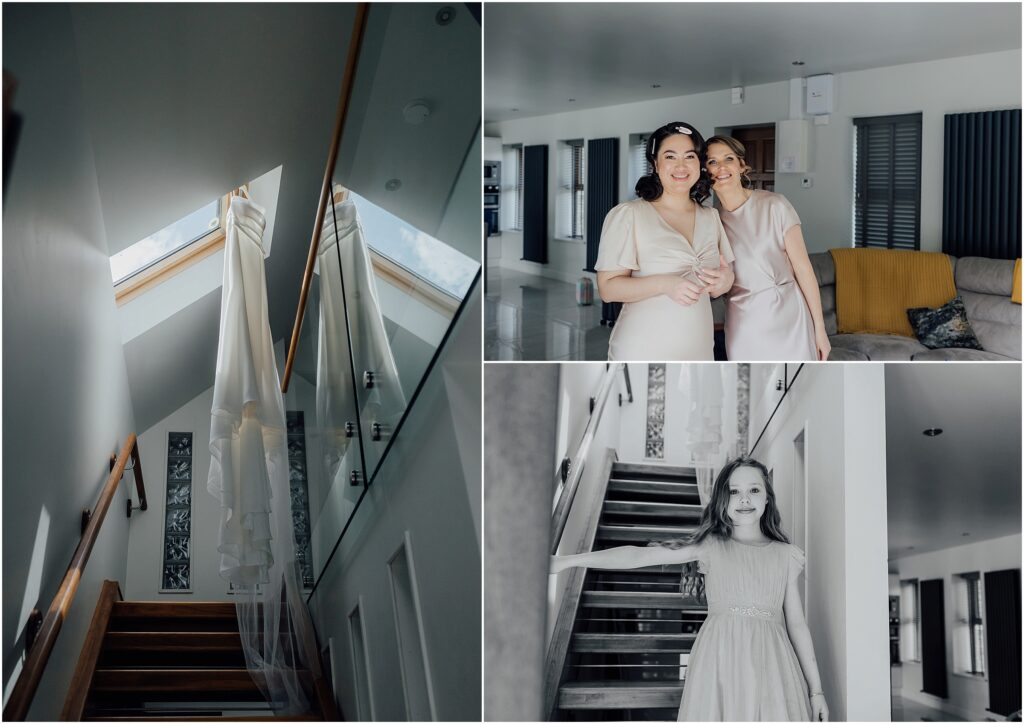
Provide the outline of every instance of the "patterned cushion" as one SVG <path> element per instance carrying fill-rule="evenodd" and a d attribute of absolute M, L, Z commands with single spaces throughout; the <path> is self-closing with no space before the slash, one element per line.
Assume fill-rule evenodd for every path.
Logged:
<path fill-rule="evenodd" d="M 982 349 L 969 323 L 963 301 L 959 295 L 949 302 L 935 309 L 925 307 L 908 309 L 907 314 L 918 340 L 925 346 L 931 349 L 953 348 Z"/>

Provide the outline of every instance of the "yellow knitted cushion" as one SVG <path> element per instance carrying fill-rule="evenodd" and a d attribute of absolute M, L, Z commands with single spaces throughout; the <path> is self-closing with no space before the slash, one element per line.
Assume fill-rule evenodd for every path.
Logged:
<path fill-rule="evenodd" d="M 914 334 L 907 316 L 907 309 L 920 307 L 937 308 L 957 296 L 950 259 L 941 253 L 878 249 L 848 248 L 830 250 L 835 264 L 837 327 L 839 333 L 860 333 L 895 334 L 913 338 Z"/>
<path fill-rule="evenodd" d="M 1017 259 L 1015 263 L 1013 278 L 1011 301 L 1018 304 L 1022 303 L 1022 259 Z"/>

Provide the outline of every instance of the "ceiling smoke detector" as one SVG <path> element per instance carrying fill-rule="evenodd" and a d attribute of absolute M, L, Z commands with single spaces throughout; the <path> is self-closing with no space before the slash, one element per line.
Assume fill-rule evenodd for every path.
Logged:
<path fill-rule="evenodd" d="M 431 110 L 429 105 L 425 100 L 417 99 L 408 103 L 402 110 L 403 117 L 406 122 L 411 125 L 420 125 L 430 116 Z"/>
<path fill-rule="evenodd" d="M 456 16 L 456 9 L 451 6 L 444 6 L 438 10 L 435 16 L 435 21 L 438 25 L 443 26 L 450 24 Z"/>
<path fill-rule="evenodd" d="M 401 180 L 397 178 L 392 178 L 385 183 L 385 189 L 389 191 L 396 191 L 401 188 L 402 184 Z"/>

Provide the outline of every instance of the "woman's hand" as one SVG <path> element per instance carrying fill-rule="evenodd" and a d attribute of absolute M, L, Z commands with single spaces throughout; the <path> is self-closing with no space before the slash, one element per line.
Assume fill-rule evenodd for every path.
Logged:
<path fill-rule="evenodd" d="M 697 272 L 698 278 L 706 285 L 706 289 L 712 298 L 716 298 L 721 296 L 731 290 L 735 279 L 734 273 L 730 264 L 720 257 L 720 265 L 715 269 L 698 267 Z"/>
<path fill-rule="evenodd" d="M 820 327 L 815 329 L 815 342 L 817 350 L 818 358 L 821 361 L 827 361 L 831 349 L 831 345 L 825 329 Z"/>
<path fill-rule="evenodd" d="M 810 697 L 810 704 L 812 713 L 811 720 L 816 722 L 820 721 L 825 722 L 829 721 L 829 712 L 825 698 L 823 693 L 816 693 Z"/>
<path fill-rule="evenodd" d="M 684 306 L 690 306 L 696 303 L 699 299 L 701 295 L 707 291 L 707 287 L 696 283 L 681 276 L 670 279 L 665 294 L 674 301 Z"/>

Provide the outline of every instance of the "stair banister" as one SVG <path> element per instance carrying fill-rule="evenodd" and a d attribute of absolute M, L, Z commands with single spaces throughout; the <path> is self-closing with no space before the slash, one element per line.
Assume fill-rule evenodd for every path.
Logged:
<path fill-rule="evenodd" d="M 583 461 L 587 458 L 608 398 L 619 370 L 625 368 L 625 363 L 614 363 L 609 365 L 603 377 L 594 403 L 594 407 L 582 437 L 571 460 L 575 461 L 564 484 L 562 484 L 561 463 L 556 474 L 556 493 L 552 515 L 551 556 L 556 553 L 560 545 L 562 536 L 583 472 Z"/>
<path fill-rule="evenodd" d="M 328 156 L 306 264 L 300 294 L 292 335 L 290 339 L 284 371 L 281 380 L 281 392 L 287 393 L 298 347 L 302 325 L 317 258 L 324 220 L 327 208 L 332 199 L 332 178 L 341 142 L 341 138 L 349 108 L 369 10 L 369 2 L 359 2 L 357 6 L 340 93 Z"/>
<path fill-rule="evenodd" d="M 44 617 L 38 633 L 28 651 L 24 664 L 3 712 L 3 720 L 24 720 L 38 687 L 64 621 L 77 592 L 86 566 L 108 509 L 127 466 L 129 458 L 134 459 L 134 468 L 140 501 L 139 509 L 144 509 L 145 493 L 143 485 L 136 434 L 130 433 L 115 461 L 57 592 Z"/>

